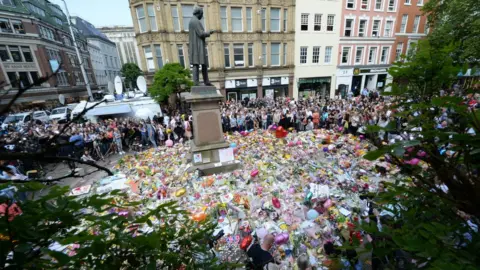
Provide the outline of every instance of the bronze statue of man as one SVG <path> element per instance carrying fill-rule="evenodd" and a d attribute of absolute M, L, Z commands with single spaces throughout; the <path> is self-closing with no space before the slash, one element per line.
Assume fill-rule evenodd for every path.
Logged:
<path fill-rule="evenodd" d="M 205 39 L 215 32 L 214 30 L 210 30 L 209 32 L 205 32 L 203 25 L 200 21 L 203 16 L 203 11 L 200 7 L 195 7 L 193 13 L 194 16 L 191 19 L 189 23 L 189 54 L 190 64 L 193 65 L 193 75 L 194 85 L 199 85 L 199 66 L 202 65 L 202 72 L 204 84 L 210 86 L 212 85 L 208 79 L 207 64 L 208 60 L 207 57 Z"/>

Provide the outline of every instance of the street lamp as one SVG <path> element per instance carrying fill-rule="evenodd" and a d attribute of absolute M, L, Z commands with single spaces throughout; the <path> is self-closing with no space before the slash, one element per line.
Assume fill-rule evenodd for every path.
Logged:
<path fill-rule="evenodd" d="M 85 70 L 83 61 L 79 51 L 74 32 L 72 27 L 70 14 L 69 13 L 67 5 L 65 1 L 66 0 L 62 0 L 64 4 L 67 17 L 67 19 L 70 31 L 73 41 L 77 56 L 78 60 L 80 64 L 81 71 L 85 82 L 88 94 L 90 101 L 93 101 L 93 97 L 88 77 Z"/>

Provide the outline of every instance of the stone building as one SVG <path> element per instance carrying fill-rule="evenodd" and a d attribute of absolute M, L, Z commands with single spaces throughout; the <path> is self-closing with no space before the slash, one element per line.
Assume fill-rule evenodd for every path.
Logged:
<path fill-rule="evenodd" d="M 116 44 L 121 64 L 132 63 L 139 65 L 140 61 L 140 56 L 137 43 L 135 36 L 135 31 L 133 27 L 114 26 L 112 27 L 104 27 L 98 28 L 101 32 L 105 34 L 108 38 L 110 40 Z"/>
<path fill-rule="evenodd" d="M 149 81 L 153 78 L 154 73 L 166 63 L 171 62 L 177 62 L 188 68 L 190 67 L 188 56 L 188 26 L 195 5 L 203 7 L 204 11 L 203 23 L 206 31 L 211 30 L 218 30 L 207 41 L 210 81 L 229 99 L 237 100 L 247 98 L 293 96 L 294 72 L 295 0 L 234 0 L 162 1 L 129 0 L 141 61 L 140 68 L 147 72 Z"/>
<path fill-rule="evenodd" d="M 23 108 L 31 106 L 40 107 L 50 107 L 58 105 L 58 94 L 64 94 L 67 98 L 67 102 L 87 96 L 86 87 L 68 26 L 66 17 L 59 6 L 45 0 L 26 1 L 14 0 L 1 0 L 0 5 L 0 73 L 0 94 L 9 91 L 0 101 L 0 106 L 7 104 L 16 93 L 16 89 L 22 86 L 30 85 L 39 78 L 50 75 L 60 67 L 57 75 L 52 77 L 45 83 L 35 86 L 19 98 L 16 106 Z M 76 29 L 76 38 L 82 57 L 86 63 L 85 67 L 91 86 L 95 89 L 95 81 L 92 75 L 92 68 L 85 38 Z"/>

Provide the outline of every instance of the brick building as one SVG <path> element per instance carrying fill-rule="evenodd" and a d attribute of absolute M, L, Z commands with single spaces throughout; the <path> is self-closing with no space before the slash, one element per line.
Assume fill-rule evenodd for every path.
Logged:
<path fill-rule="evenodd" d="M 79 98 L 87 96 L 86 87 L 75 50 L 68 26 L 67 19 L 60 7 L 46 0 L 1 0 L 0 8 L 0 81 L 4 83 L 0 87 L 0 93 L 8 92 L 0 101 L 0 106 L 7 104 L 16 93 L 18 87 L 32 84 L 37 78 L 51 75 L 58 69 L 58 74 L 39 86 L 35 86 L 24 94 L 16 103 L 17 108 L 25 108 L 30 106 L 45 107 L 57 106 L 58 94 L 64 94 L 68 101 L 72 102 Z M 95 89 L 95 84 L 90 57 L 88 52 L 86 39 L 76 31 L 76 38 L 91 86 Z"/>

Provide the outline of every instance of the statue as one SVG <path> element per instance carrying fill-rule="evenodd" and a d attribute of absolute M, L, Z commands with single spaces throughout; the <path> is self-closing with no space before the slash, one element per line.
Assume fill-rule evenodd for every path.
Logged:
<path fill-rule="evenodd" d="M 205 39 L 215 32 L 215 30 L 211 30 L 206 33 L 200 20 L 201 20 L 203 16 L 203 10 L 199 7 L 195 7 L 193 13 L 194 16 L 191 19 L 189 25 L 189 56 L 190 62 L 193 66 L 193 77 L 194 85 L 199 86 L 199 66 L 202 65 L 202 74 L 205 86 L 213 86 L 210 82 L 208 77 L 207 64 L 208 60 L 205 45 Z"/>

